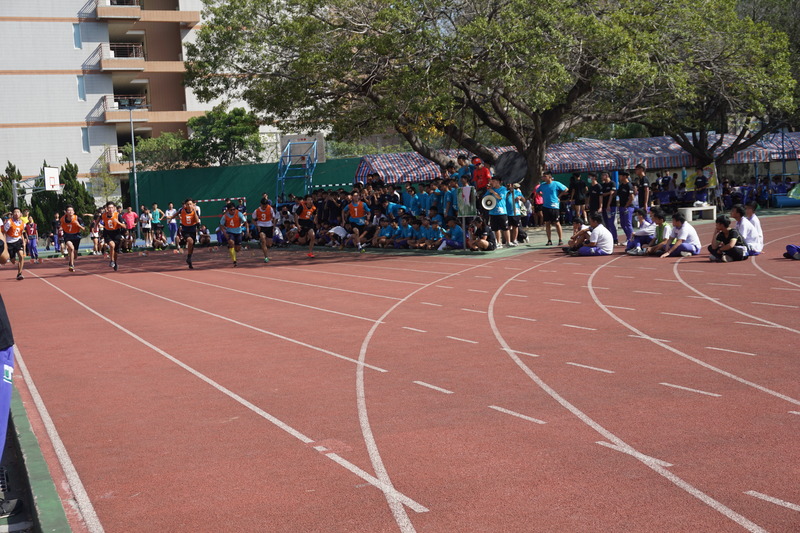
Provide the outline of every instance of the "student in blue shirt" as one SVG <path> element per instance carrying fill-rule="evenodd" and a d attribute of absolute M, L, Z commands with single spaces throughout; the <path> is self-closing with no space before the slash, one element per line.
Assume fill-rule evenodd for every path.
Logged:
<path fill-rule="evenodd" d="M 419 206 L 420 214 L 426 215 L 430 207 L 430 198 L 426 187 L 421 187 L 421 191 L 418 196 L 419 202 Z"/>
<path fill-rule="evenodd" d="M 396 229 L 392 227 L 388 218 L 381 218 L 379 224 L 379 228 L 373 240 L 373 247 L 377 248 L 379 247 L 384 248 L 390 245 Z"/>
<path fill-rule="evenodd" d="M 445 237 L 438 248 L 439 250 L 450 249 L 464 249 L 464 233 L 462 228 L 457 223 L 457 219 L 454 217 L 448 217 L 447 222 L 448 228 L 445 233 Z"/>
<path fill-rule="evenodd" d="M 391 202 L 387 199 L 383 201 L 383 210 L 390 218 L 395 219 L 401 216 L 401 209 L 408 213 L 408 208 L 404 205 Z"/>
<path fill-rule="evenodd" d="M 409 241 L 413 235 L 413 229 L 410 223 L 409 217 L 404 217 L 402 220 L 402 223 L 398 228 L 395 235 L 394 246 L 396 248 L 409 248 Z"/>
<path fill-rule="evenodd" d="M 408 206 L 409 211 L 412 215 L 417 216 L 420 214 L 420 202 L 415 190 L 412 186 L 408 186 L 407 193 L 403 196 L 408 196 L 404 200 L 404 205 Z"/>
<path fill-rule="evenodd" d="M 445 236 L 444 232 L 439 223 L 438 220 L 431 220 L 430 224 L 431 224 L 429 232 L 428 249 L 437 249 L 442 243 Z"/>
<path fill-rule="evenodd" d="M 495 234 L 497 243 L 497 248 L 502 248 L 503 238 L 509 246 L 516 246 L 516 243 L 512 243 L 510 239 L 510 232 L 508 228 L 508 219 L 507 202 L 508 190 L 502 185 L 499 177 L 493 176 L 490 181 L 488 189 L 484 197 L 492 196 L 497 200 L 494 208 L 489 211 L 490 225 Z"/>
<path fill-rule="evenodd" d="M 524 203 L 524 197 L 521 192 L 519 183 L 515 183 L 511 187 L 507 196 L 507 205 L 508 223 L 510 230 L 510 238 L 509 245 L 514 246 L 516 245 L 518 241 L 521 216 L 521 207 Z"/>
<path fill-rule="evenodd" d="M 555 224 L 559 240 L 557 245 L 562 246 L 563 242 L 562 228 L 559 219 L 560 198 L 565 195 L 568 189 L 561 183 L 553 180 L 552 174 L 547 170 L 542 176 L 542 181 L 539 185 L 539 191 L 543 199 L 542 210 L 543 212 L 548 246 L 552 245 L 551 234 L 551 225 Z M 613 191 L 615 200 L 616 190 L 614 186 Z M 603 188 L 604 197 L 606 192 Z"/>
<path fill-rule="evenodd" d="M 448 189 L 445 195 L 445 204 L 446 208 L 445 212 L 445 216 L 458 216 L 458 195 L 460 191 L 455 180 L 451 180 L 448 184 Z"/>
<path fill-rule="evenodd" d="M 444 225 L 444 221 L 443 217 L 439 213 L 438 207 L 432 206 L 429 211 L 429 217 L 432 224 L 435 220 L 439 225 L 440 227 Z"/>
<path fill-rule="evenodd" d="M 412 230 L 412 234 L 408 241 L 408 247 L 414 249 L 419 248 L 421 243 L 423 243 L 425 239 L 424 239 L 421 226 L 421 221 L 415 217 L 411 222 Z"/>

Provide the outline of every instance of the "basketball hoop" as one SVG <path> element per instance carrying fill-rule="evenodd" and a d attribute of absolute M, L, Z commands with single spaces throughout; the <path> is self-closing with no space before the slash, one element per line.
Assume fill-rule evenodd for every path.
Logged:
<path fill-rule="evenodd" d="M 61 185 L 59 181 L 58 168 L 52 167 L 44 167 L 44 183 L 46 191 L 52 191 L 57 193 L 61 193 Z"/>

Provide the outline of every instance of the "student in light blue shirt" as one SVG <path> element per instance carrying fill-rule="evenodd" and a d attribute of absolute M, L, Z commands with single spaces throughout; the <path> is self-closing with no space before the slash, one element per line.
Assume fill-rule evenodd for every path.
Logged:
<path fill-rule="evenodd" d="M 464 233 L 462 228 L 457 223 L 457 219 L 454 217 L 448 217 L 447 222 L 448 228 L 445 232 L 445 237 L 439 247 L 438 250 L 451 249 L 464 249 Z"/>
<path fill-rule="evenodd" d="M 429 249 L 437 249 L 443 242 L 445 235 L 444 231 L 440 226 L 438 220 L 431 220 L 431 224 L 429 232 L 429 241 L 428 243 Z"/>
<path fill-rule="evenodd" d="M 432 224 L 435 220 L 439 225 L 440 227 L 444 225 L 444 221 L 443 217 L 439 213 L 438 207 L 432 206 L 429 212 L 429 217 Z"/>
<path fill-rule="evenodd" d="M 495 176 L 490 179 L 489 186 L 484 197 L 493 196 L 496 200 L 495 207 L 489 211 L 490 226 L 495 235 L 497 244 L 497 248 L 502 248 L 503 238 L 509 246 L 516 246 L 516 243 L 511 241 L 508 223 L 508 202 L 507 198 L 509 194 L 508 190 L 502 185 L 499 177 Z"/>
<path fill-rule="evenodd" d="M 408 217 L 403 217 L 402 222 L 397 229 L 395 234 L 394 247 L 399 249 L 400 248 L 408 248 L 408 241 L 412 238 L 413 234 L 413 229 L 411 225 Z"/>
<path fill-rule="evenodd" d="M 521 192 L 519 183 L 515 183 L 511 187 L 507 196 L 507 205 L 508 223 L 510 231 L 510 239 L 509 244 L 514 243 L 512 246 L 516 244 L 518 240 L 521 217 L 521 207 L 524 203 L 524 197 Z"/>

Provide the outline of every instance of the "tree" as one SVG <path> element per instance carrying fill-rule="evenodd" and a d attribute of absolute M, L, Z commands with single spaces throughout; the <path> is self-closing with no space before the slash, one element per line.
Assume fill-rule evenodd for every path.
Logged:
<path fill-rule="evenodd" d="M 59 198 L 57 192 L 41 190 L 45 187 L 44 178 L 35 180 L 35 187 L 41 189 L 32 194 L 31 207 L 31 214 L 40 227 L 40 234 L 44 236 L 48 232 L 55 215 L 58 211 L 59 207 Z M 44 168 L 49 166 L 45 160 L 40 171 L 40 176 L 44 176 Z"/>
<path fill-rule="evenodd" d="M 163 132 L 158 137 L 150 138 L 136 138 L 136 150 L 137 170 L 141 171 L 158 170 L 168 170 L 184 168 L 192 165 L 187 153 L 187 141 L 183 132 Z M 130 142 L 121 148 L 124 161 L 132 161 L 132 147 Z"/>
<path fill-rule="evenodd" d="M 119 181 L 108 171 L 108 163 L 106 155 L 107 150 L 105 150 L 99 160 L 98 165 L 99 170 L 91 177 L 92 189 L 94 195 L 101 197 L 105 203 L 109 202 L 113 195 L 115 201 L 119 199 L 115 194 L 119 187 Z"/>
<path fill-rule="evenodd" d="M 15 165 L 8 161 L 4 175 L 0 176 L 0 205 L 4 212 L 11 210 L 14 202 L 13 191 L 13 180 L 16 180 L 18 184 L 22 179 L 22 175 Z M 17 198 L 18 202 L 18 206 L 22 209 L 26 208 L 24 194 L 18 188 Z"/>
<path fill-rule="evenodd" d="M 58 211 L 63 213 L 68 205 L 72 205 L 76 214 L 81 215 L 96 212 L 96 206 L 93 196 L 88 192 L 83 184 L 77 179 L 78 169 L 77 165 L 73 164 L 67 159 L 66 163 L 60 168 L 59 179 L 62 184 L 62 192 L 58 198 Z"/>
<path fill-rule="evenodd" d="M 187 124 L 193 133 L 186 144 L 186 154 L 189 160 L 201 165 L 228 165 L 257 162 L 261 161 L 261 153 L 264 149 L 260 138 L 258 120 L 254 114 L 246 111 L 242 108 L 234 108 L 227 112 L 224 105 L 218 105 L 204 115 L 190 119 Z"/>

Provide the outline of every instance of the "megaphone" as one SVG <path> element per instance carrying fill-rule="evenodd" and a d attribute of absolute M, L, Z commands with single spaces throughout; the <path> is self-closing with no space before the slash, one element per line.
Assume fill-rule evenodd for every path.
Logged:
<path fill-rule="evenodd" d="M 497 201 L 496 197 L 490 194 L 482 198 L 481 204 L 485 210 L 490 211 L 497 205 Z"/>

